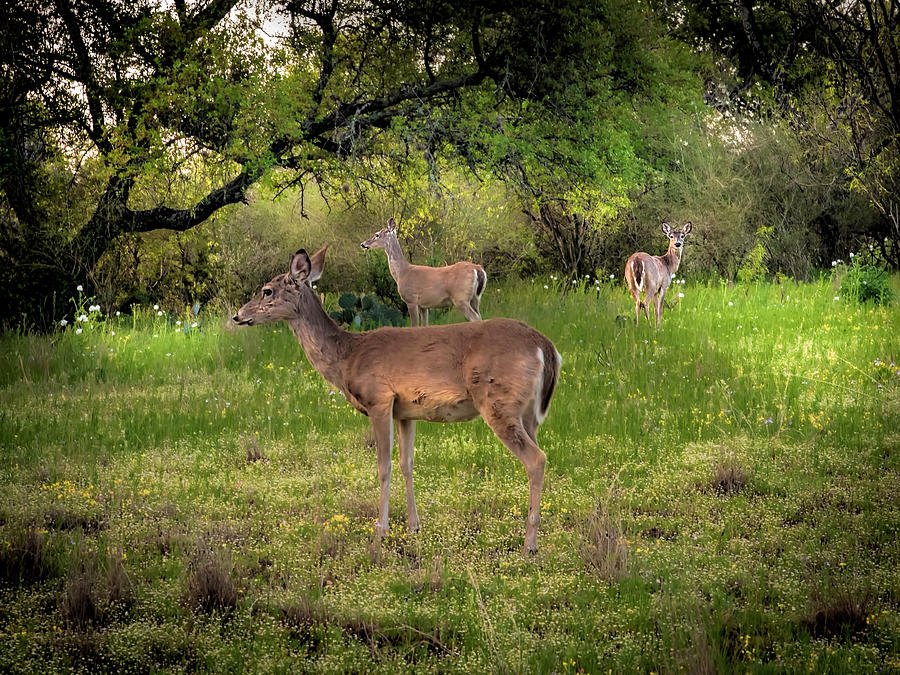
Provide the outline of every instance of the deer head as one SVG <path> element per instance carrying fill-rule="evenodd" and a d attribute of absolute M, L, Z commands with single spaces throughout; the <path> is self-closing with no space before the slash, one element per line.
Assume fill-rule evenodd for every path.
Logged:
<path fill-rule="evenodd" d="M 379 248 L 383 249 L 387 247 L 387 241 L 389 236 L 393 236 L 396 237 L 396 224 L 394 219 L 390 218 L 386 227 L 383 228 L 375 233 L 369 238 L 360 244 L 363 249 Z"/>
<path fill-rule="evenodd" d="M 664 222 L 661 227 L 664 234 L 669 238 L 671 243 L 676 249 L 680 249 L 683 245 L 685 236 L 691 232 L 692 228 L 692 223 L 690 222 L 685 223 L 681 230 L 673 230 L 668 223 Z"/>
<path fill-rule="evenodd" d="M 320 278 L 324 263 L 327 244 L 311 257 L 302 248 L 293 255 L 288 272 L 277 276 L 263 286 L 259 294 L 244 305 L 233 317 L 233 321 L 239 325 L 266 324 L 295 317 L 301 295 L 310 284 Z"/>

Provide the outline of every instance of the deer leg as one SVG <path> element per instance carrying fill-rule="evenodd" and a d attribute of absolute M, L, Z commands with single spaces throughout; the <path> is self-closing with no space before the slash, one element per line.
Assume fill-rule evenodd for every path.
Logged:
<path fill-rule="evenodd" d="M 429 319 L 428 308 L 420 308 L 419 312 L 420 311 L 422 318 L 421 324 L 425 326 L 429 326 Z"/>
<path fill-rule="evenodd" d="M 540 519 L 540 501 L 546 461 L 546 456 L 529 434 L 520 418 L 513 419 L 491 412 L 483 418 L 501 441 L 524 465 L 529 482 L 530 494 L 523 553 L 534 553 L 538 550 L 537 536 Z"/>
<path fill-rule="evenodd" d="M 375 531 L 377 537 L 382 538 L 388 533 L 389 515 L 389 491 L 391 468 L 391 459 L 393 440 L 392 418 L 391 407 L 385 412 L 375 412 L 371 409 L 369 410 L 372 427 L 375 434 L 378 476 L 380 491 L 378 514 Z"/>
<path fill-rule="evenodd" d="M 408 525 L 410 532 L 419 532 L 420 522 L 415 501 L 413 482 L 413 467 L 415 432 L 415 420 L 396 420 L 398 440 L 398 451 L 400 468 L 405 480 L 406 490 Z"/>
<path fill-rule="evenodd" d="M 628 278 L 628 284 L 627 284 L 629 292 L 635 304 L 635 313 L 636 317 L 635 321 L 636 327 L 639 323 L 640 311 L 641 304 L 640 299 L 640 290 L 636 289 L 638 288 L 632 284 L 632 280 Z"/>
<path fill-rule="evenodd" d="M 474 312 L 480 316 L 480 296 L 474 294 L 469 303 Z"/>
<path fill-rule="evenodd" d="M 482 319 L 476 310 L 473 310 L 471 306 L 466 302 L 461 302 L 457 303 L 454 303 L 458 310 L 470 321 L 477 321 Z"/>
<path fill-rule="evenodd" d="M 536 435 L 539 423 L 533 411 L 528 411 L 522 416 L 523 427 L 531 440 L 536 443 Z"/>
<path fill-rule="evenodd" d="M 656 298 L 655 303 L 655 309 L 656 327 L 658 328 L 660 324 L 663 306 L 664 293 L 660 293 Z"/>
<path fill-rule="evenodd" d="M 407 303 L 410 317 L 411 326 L 415 327 L 419 325 L 419 309 L 417 305 L 413 304 Z"/>

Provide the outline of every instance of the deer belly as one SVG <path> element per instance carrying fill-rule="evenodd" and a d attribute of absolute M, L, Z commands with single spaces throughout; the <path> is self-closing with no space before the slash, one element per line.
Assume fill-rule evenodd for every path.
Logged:
<path fill-rule="evenodd" d="M 470 398 L 461 399 L 457 396 L 449 397 L 443 397 L 439 395 L 430 395 L 422 393 L 413 399 L 396 399 L 393 412 L 395 419 L 410 419 L 437 422 L 458 422 L 471 420 L 480 415 Z"/>

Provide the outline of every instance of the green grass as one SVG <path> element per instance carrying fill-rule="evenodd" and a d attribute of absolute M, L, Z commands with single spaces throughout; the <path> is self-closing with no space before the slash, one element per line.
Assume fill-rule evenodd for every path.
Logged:
<path fill-rule="evenodd" d="M 661 330 L 634 326 L 631 303 L 620 284 L 560 292 L 539 282 L 488 288 L 483 315 L 520 317 L 549 336 L 565 358 L 559 388 L 537 440 L 548 455 L 538 555 L 521 557 L 528 486 L 523 468 L 481 421 L 451 425 L 419 423 L 415 475 L 422 533 L 406 534 L 402 477 L 393 473 L 391 534 L 382 544 L 372 540 L 377 490 L 374 450 L 366 446 L 367 421 L 313 371 L 285 325 L 230 330 L 224 316 L 172 317 L 140 312 L 136 318 L 90 321 L 51 336 L 4 335 L 0 347 L 0 668 L 9 672 L 76 670 L 327 671 L 707 672 L 760 671 L 856 672 L 900 669 L 900 466 L 900 309 L 848 304 L 827 280 L 812 285 L 674 286 Z"/>

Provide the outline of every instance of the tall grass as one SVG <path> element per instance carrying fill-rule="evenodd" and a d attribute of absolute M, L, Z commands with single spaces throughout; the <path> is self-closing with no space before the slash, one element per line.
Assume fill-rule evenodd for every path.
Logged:
<path fill-rule="evenodd" d="M 366 446 L 366 420 L 312 370 L 286 325 L 232 330 L 223 316 L 161 315 L 147 309 L 127 318 L 93 318 L 51 336 L 4 335 L 0 342 L 0 562 L 10 573 L 0 576 L 0 670 L 24 672 L 70 669 L 280 670 L 663 671 L 800 670 L 847 672 L 900 668 L 898 461 L 900 405 L 900 309 L 847 303 L 827 279 L 810 285 L 673 285 L 660 330 L 634 324 L 631 302 L 617 283 L 562 289 L 550 280 L 489 288 L 482 304 L 484 315 L 520 318 L 550 336 L 565 359 L 557 394 L 537 439 L 549 457 L 537 557 L 520 557 L 528 485 L 521 466 L 482 423 L 418 426 L 415 479 L 423 532 L 406 534 L 401 479 L 392 483 L 392 532 L 383 543 L 373 540 L 376 492 L 374 451 Z M 89 620 L 72 620 L 73 607 L 90 607 Z M 460 320 L 450 311 L 437 320 Z"/>

